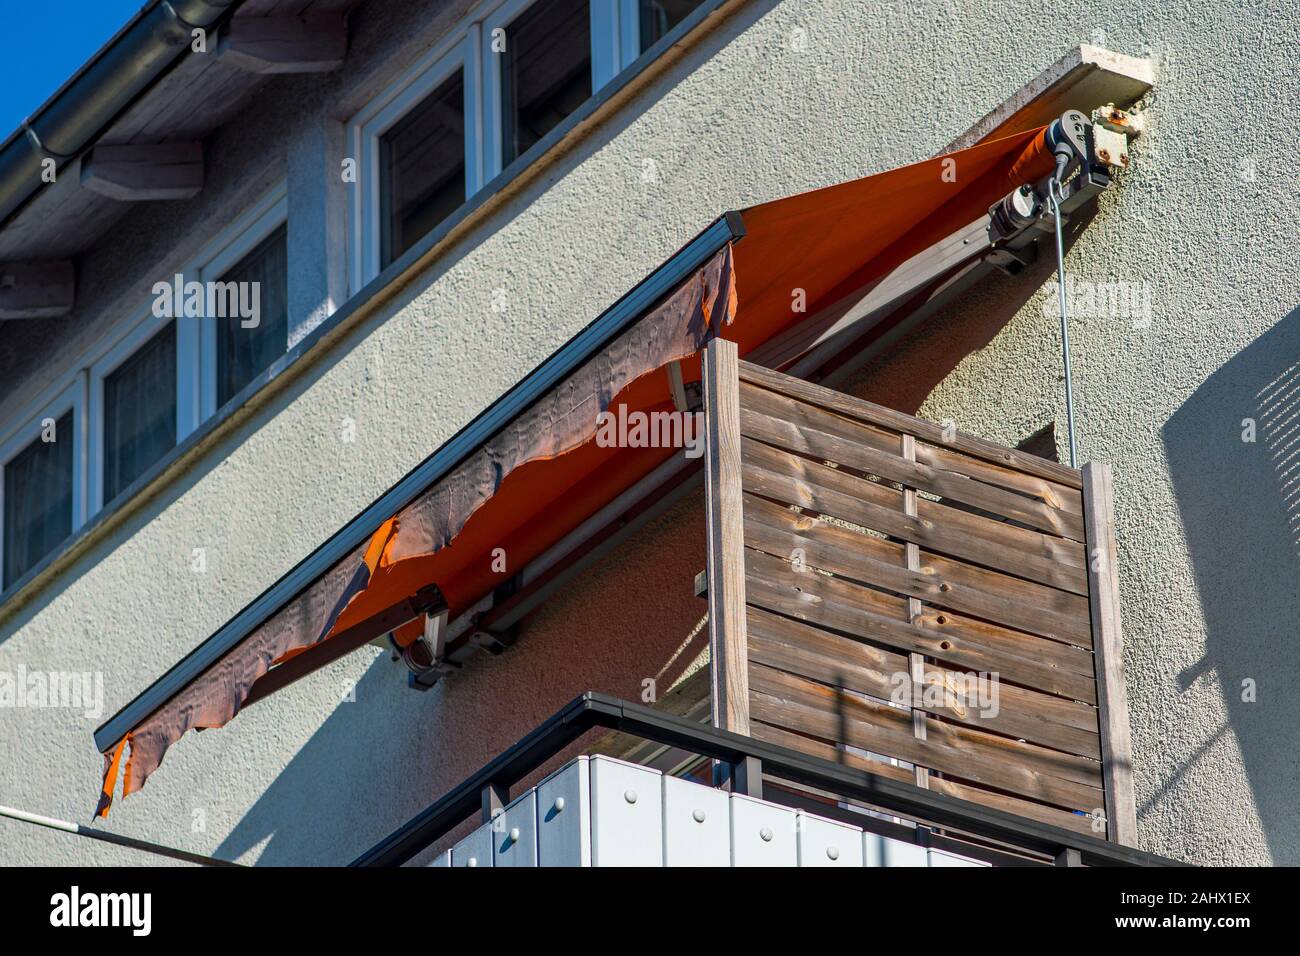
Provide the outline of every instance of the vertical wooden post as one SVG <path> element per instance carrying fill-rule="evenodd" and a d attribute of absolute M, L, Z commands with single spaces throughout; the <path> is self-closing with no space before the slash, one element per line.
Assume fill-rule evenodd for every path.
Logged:
<path fill-rule="evenodd" d="M 1136 809 L 1132 776 L 1132 754 L 1125 682 L 1112 492 L 1112 476 L 1109 466 L 1103 463 L 1090 462 L 1082 467 L 1084 516 L 1088 569 L 1089 597 L 1100 728 L 1102 766 L 1108 839 L 1129 846 L 1137 846 Z"/>
<path fill-rule="evenodd" d="M 735 343 L 715 338 L 704 351 L 703 384 L 706 423 L 706 500 L 709 636 L 711 660 L 711 701 L 713 725 L 718 728 L 749 735 L 748 666 L 741 474 L 738 357 Z"/>
<path fill-rule="evenodd" d="M 919 707 L 924 691 L 924 658 L 920 653 L 911 652 L 908 659 L 912 690 L 912 717 L 914 737 L 920 740 L 927 739 L 926 712 Z M 909 516 L 918 517 L 917 492 L 915 488 L 903 487 L 904 512 Z M 920 571 L 919 545 L 909 542 L 905 546 L 905 557 L 908 571 Z M 901 434 L 901 454 L 904 460 L 916 461 L 915 436 L 908 434 Z M 909 596 L 907 607 L 908 622 L 915 626 L 919 621 L 921 613 L 921 600 Z M 927 768 L 914 766 L 914 781 L 918 787 L 928 788 L 929 772 Z"/>

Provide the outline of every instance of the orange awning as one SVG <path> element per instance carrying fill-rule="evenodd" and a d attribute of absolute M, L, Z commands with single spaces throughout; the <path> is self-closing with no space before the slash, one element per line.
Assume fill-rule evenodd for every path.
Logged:
<path fill-rule="evenodd" d="M 503 583 L 494 555 L 505 552 L 507 576 L 525 565 L 674 454 L 671 449 L 601 447 L 594 439 L 598 413 L 622 406 L 642 413 L 675 409 L 666 366 L 679 360 L 686 383 L 700 380 L 699 349 L 717 334 L 737 342 L 742 356 L 856 289 L 861 289 L 945 236 L 977 219 L 1013 188 L 1048 174 L 1054 165 L 1040 128 L 857 180 L 750 207 L 739 213 L 744 237 L 723 248 L 630 327 L 465 459 L 459 467 L 377 525 L 370 539 L 287 600 L 213 664 L 175 690 L 168 686 L 154 692 L 171 694 L 145 717 L 118 734 L 127 707 L 96 733 L 106 760 L 100 811 L 107 814 L 124 745 L 130 739 L 123 794 L 139 789 L 170 746 L 189 729 L 225 725 L 271 669 L 363 624 L 435 584 L 454 617 Z M 792 307 L 798 295 L 806 308 Z"/>

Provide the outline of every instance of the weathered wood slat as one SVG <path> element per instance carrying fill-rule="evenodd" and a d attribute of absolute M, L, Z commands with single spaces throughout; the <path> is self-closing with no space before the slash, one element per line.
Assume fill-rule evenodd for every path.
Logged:
<path fill-rule="evenodd" d="M 1087 649 L 1054 641 L 1040 641 L 1027 633 L 969 617 L 947 608 L 923 605 L 919 624 L 937 631 L 951 631 L 1016 657 L 1028 657 L 1050 666 L 1053 670 L 1080 678 L 1063 686 L 1053 686 L 1050 691 L 1073 699 L 1096 704 L 1094 659 Z M 885 561 L 898 556 L 903 548 L 895 542 L 849 529 L 822 519 L 801 513 L 746 492 L 744 504 L 746 521 L 760 521 L 799 530 L 814 527 L 849 546 L 856 543 L 865 554 Z M 964 583 L 978 582 L 978 575 L 998 573 L 922 552 L 923 568 L 931 568 Z M 886 616 L 897 613 L 900 603 L 883 592 L 877 605 Z M 1028 584 L 1020 579 L 1006 577 L 1018 584 Z M 776 556 L 790 559 L 790 554 Z"/>
<path fill-rule="evenodd" d="M 917 460 L 932 467 L 1034 497 L 1055 508 L 1077 515 L 1083 514 L 1082 498 L 1079 491 L 1062 484 L 1027 474 L 948 449 L 917 441 Z"/>
<path fill-rule="evenodd" d="M 1088 463 L 1083 470 L 1089 548 L 1092 559 L 1090 567 L 1091 623 L 1094 637 L 1108 828 L 1108 838 L 1125 845 L 1137 846 L 1136 806 L 1132 775 L 1132 751 L 1127 707 L 1112 494 L 1112 479 L 1109 467 L 1099 463 Z"/>
<path fill-rule="evenodd" d="M 1080 516 L 1083 512 L 1081 493 L 1076 488 L 937 445 L 916 441 L 916 460 L 933 468 L 1033 497 L 1052 507 Z M 800 409 L 820 413 L 819 426 L 832 433 L 886 453 L 893 453 L 898 445 L 899 435 L 898 431 L 865 423 L 758 386 L 741 384 L 747 395 L 759 397 L 755 409 L 778 418 L 785 417 L 776 409 L 787 408 L 793 402 Z"/>
<path fill-rule="evenodd" d="M 927 725 L 925 714 L 916 703 L 924 698 L 925 660 L 921 654 L 912 651 L 907 657 L 911 684 L 913 715 L 913 736 L 919 739 L 926 739 Z M 909 542 L 904 545 L 905 567 L 914 573 L 920 570 L 920 550 L 918 545 Z M 904 513 L 910 517 L 917 518 L 918 491 L 913 487 L 903 486 Z M 915 463 L 915 437 L 911 434 L 901 434 L 900 439 L 901 457 Z M 906 618 L 909 624 L 915 624 L 921 616 L 922 605 L 919 599 L 908 595 Z M 917 785 L 928 788 L 929 770 L 919 766 L 914 769 L 914 777 Z"/>
<path fill-rule="evenodd" d="M 820 409 L 757 387 L 741 384 L 741 434 L 782 448 L 828 461 L 912 487 L 1014 520 L 1048 533 L 1081 542 L 1083 538 L 1083 515 L 1053 508 L 1036 499 L 901 457 L 897 452 L 871 447 L 854 422 L 839 418 Z"/>
<path fill-rule="evenodd" d="M 960 633 L 960 621 L 942 630 L 924 626 L 910 625 L 889 614 L 888 600 L 900 606 L 901 600 L 845 581 L 809 572 L 798 573 L 783 561 L 760 552 L 747 549 L 747 599 L 751 605 L 888 646 L 898 651 L 920 653 L 962 668 L 1001 674 L 1004 679 L 1045 691 L 1061 693 L 1057 688 L 1073 679 L 1076 684 L 1087 680 L 1076 675 L 1065 675 L 1041 660 L 1013 655 L 978 642 Z"/>
<path fill-rule="evenodd" d="M 804 508 L 917 544 L 931 551 L 972 562 L 1086 596 L 1086 574 L 1081 545 L 1004 524 L 926 500 L 918 501 L 919 518 L 903 514 L 900 491 L 857 477 L 746 438 L 742 442 L 745 489 L 780 502 Z M 1078 564 L 1073 564 L 1076 547 Z"/>
<path fill-rule="evenodd" d="M 1046 683 L 1040 685 L 1021 680 L 1016 683 L 1029 683 L 1039 689 L 1096 706 L 1096 692 L 1092 653 L 1086 649 L 1058 642 L 1038 640 L 1027 634 L 940 608 L 924 607 L 919 624 L 938 633 L 953 633 L 985 646 L 1012 659 L 1026 659 L 1043 664 L 1048 668 Z"/>
<path fill-rule="evenodd" d="M 1003 465 L 1076 489 L 1082 489 L 1082 479 L 1078 470 L 1026 453 L 958 432 L 949 440 L 940 426 L 888 408 L 742 361 L 739 365 L 740 380 L 767 388 L 858 420 L 892 429 L 899 432 L 909 432 L 929 443 L 962 452 L 992 463 Z"/>
<path fill-rule="evenodd" d="M 1092 818 L 1042 804 L 932 775 L 928 780 L 929 789 L 978 804 L 1003 810 L 1086 835 L 1097 836 L 1091 825 Z M 814 738 L 805 736 L 759 720 L 753 720 L 750 732 L 756 739 L 803 752 L 865 772 L 905 782 L 913 781 L 913 770 L 866 757 Z"/>
<path fill-rule="evenodd" d="M 1086 643 L 1089 638 L 1087 601 L 1078 596 L 968 566 L 969 573 L 963 573 L 960 563 L 934 561 L 914 572 L 890 560 L 890 553 L 897 545 L 817 519 L 799 515 L 766 500 L 747 496 L 745 507 L 745 533 L 747 545 L 784 558 L 798 547 L 808 564 L 857 581 L 893 590 L 929 603 L 961 611 L 1038 635 Z"/>
<path fill-rule="evenodd" d="M 835 666 L 845 665 L 864 666 L 887 677 L 906 669 L 903 655 L 760 608 L 750 606 L 748 610 L 748 623 L 761 628 L 768 644 L 784 642 L 796 645 L 789 651 L 775 651 L 779 654 L 793 654 L 795 658 L 819 656 L 829 662 L 818 672 L 831 675 Z M 1079 753 L 1097 759 L 1095 706 L 1016 685 L 1003 680 L 1000 684 L 1001 703 L 1038 721 L 1046 721 L 1084 732 L 1094 737 L 1094 742 L 1085 746 L 1090 753 Z M 945 676 L 957 673 L 937 663 L 927 663 L 927 684 L 938 685 Z M 981 723 L 979 716 L 963 715 L 945 704 L 933 711 L 973 725 Z M 1036 733 L 1030 727 L 997 731 L 1017 736 Z M 817 680 L 829 682 L 815 673 L 798 672 Z M 966 705 L 977 707 L 979 702 L 966 699 Z M 1049 741 L 1041 740 L 1046 746 L 1059 746 Z M 876 693 L 864 686 L 863 693 Z M 997 730 L 991 725 L 985 725 L 985 729 Z M 1070 749 L 1067 743 L 1057 749 Z M 899 703 L 910 704 L 905 698 Z"/>
<path fill-rule="evenodd" d="M 822 683 L 881 698 L 991 732 L 1004 734 L 1099 761 L 1101 744 L 1096 732 L 1096 709 L 1001 682 L 996 687 L 995 707 L 983 712 L 981 702 L 964 693 L 955 673 L 935 664 L 924 664 L 922 683 L 931 690 L 918 699 L 913 696 L 909 658 L 751 607 L 748 620 L 751 660 Z"/>
<path fill-rule="evenodd" d="M 878 704 L 757 663 L 751 669 L 751 713 L 753 718 L 839 743 L 897 757 L 949 775 L 1088 813 L 1101 805 L 1100 773 L 1097 762 L 931 719 L 927 721 L 928 739 L 919 741 L 912 734 L 910 713 L 884 704 Z"/>
<path fill-rule="evenodd" d="M 736 345 L 717 338 L 705 350 L 702 370 L 705 403 L 706 471 L 706 515 L 709 586 L 709 635 L 712 670 L 712 714 L 714 726 L 743 735 L 749 732 L 748 660 L 747 656 L 742 495 Z"/>

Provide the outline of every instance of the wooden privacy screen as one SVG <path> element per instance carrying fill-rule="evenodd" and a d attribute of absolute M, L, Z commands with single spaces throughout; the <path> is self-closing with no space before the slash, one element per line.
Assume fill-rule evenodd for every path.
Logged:
<path fill-rule="evenodd" d="M 705 359 L 712 708 L 715 725 L 1069 829 L 1099 835 L 1093 821 L 1104 814 L 1108 838 L 1133 845 L 1135 830 L 1107 468 L 1092 464 L 1079 471 L 737 360 L 734 344 L 715 340 Z"/>

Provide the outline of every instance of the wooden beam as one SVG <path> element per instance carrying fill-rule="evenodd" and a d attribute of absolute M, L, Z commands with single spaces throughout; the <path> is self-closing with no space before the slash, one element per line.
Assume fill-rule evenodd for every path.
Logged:
<path fill-rule="evenodd" d="M 703 366 L 706 442 L 706 515 L 709 583 L 708 594 L 708 619 L 711 660 L 711 691 L 713 726 L 740 734 L 749 734 L 749 704 L 743 524 L 741 474 L 738 352 L 734 343 L 717 338 L 705 349 Z"/>
<path fill-rule="evenodd" d="M 917 703 L 923 700 L 925 673 L 925 663 L 923 655 L 912 651 L 907 658 L 912 692 L 911 702 L 913 722 L 913 734 L 919 740 L 927 740 L 927 726 L 926 713 Z M 917 488 L 909 486 L 903 486 L 903 502 L 905 514 L 913 518 L 918 518 Z M 922 603 L 917 597 L 909 596 L 907 600 L 907 621 L 914 626 L 922 626 Z M 907 542 L 904 551 L 907 570 L 916 572 L 920 570 L 920 548 L 916 543 Z M 916 461 L 915 438 L 912 434 L 903 433 L 901 437 L 901 456 L 908 461 Z M 929 788 L 929 770 L 919 765 L 914 767 L 914 781 L 917 786 Z"/>
<path fill-rule="evenodd" d="M 1014 93 L 945 148 L 946 153 L 969 147 L 979 142 L 1011 135 L 1049 123 L 1068 109 L 1076 109 L 1089 116 L 1095 108 L 1109 104 L 1124 108 L 1139 100 L 1155 84 L 1154 67 L 1150 60 L 1132 57 L 1089 45 L 1082 45 L 1073 49 Z"/>
<path fill-rule="evenodd" d="M 314 16 L 234 17 L 220 38 L 218 51 L 224 61 L 248 72 L 261 74 L 316 73 L 333 71 L 341 66 L 347 53 L 348 39 L 346 19 L 337 15 Z"/>
<path fill-rule="evenodd" d="M 203 148 L 201 142 L 174 142 L 154 144 L 99 145 L 80 160 L 80 180 L 83 186 L 93 192 L 120 201 L 167 201 L 191 198 L 201 191 L 204 180 Z"/>
<path fill-rule="evenodd" d="M 1132 776 L 1132 754 L 1125 682 L 1112 492 L 1113 483 L 1110 467 L 1104 463 L 1090 462 L 1082 467 L 1083 497 L 1088 563 L 1090 608 L 1096 678 L 1108 839 L 1127 846 L 1137 847 L 1136 807 Z"/>
<path fill-rule="evenodd" d="M 71 311 L 75 298 L 75 269 L 71 261 L 48 261 L 28 263 L 0 263 L 0 320 L 50 318 L 64 315 Z"/>

